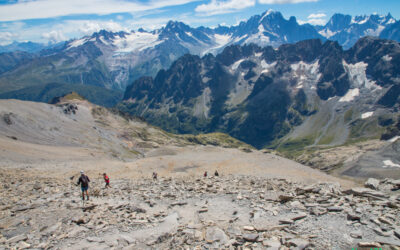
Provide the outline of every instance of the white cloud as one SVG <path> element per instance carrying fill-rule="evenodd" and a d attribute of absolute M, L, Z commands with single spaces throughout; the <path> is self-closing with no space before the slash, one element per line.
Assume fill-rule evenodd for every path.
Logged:
<path fill-rule="evenodd" d="M 293 4 L 307 2 L 317 2 L 320 0 L 258 0 L 259 3 L 264 4 Z"/>
<path fill-rule="evenodd" d="M 58 31 L 54 30 L 47 33 L 43 33 L 42 36 L 45 39 L 52 43 L 55 43 L 67 40 L 67 39 L 61 31 Z"/>
<path fill-rule="evenodd" d="M 123 31 L 124 31 L 128 32 L 129 30 L 125 28 L 120 24 L 113 21 L 102 21 L 82 20 L 70 20 L 72 21 L 68 21 L 64 24 L 71 26 L 70 29 L 74 27 L 76 27 L 76 31 L 78 31 L 83 35 L 89 35 L 95 32 L 97 32 L 103 29 L 106 30 L 114 32 Z"/>
<path fill-rule="evenodd" d="M 0 21 L 10 21 L 34 19 L 58 17 L 63 16 L 83 14 L 96 14 L 103 15 L 115 13 L 132 13 L 162 8 L 170 6 L 175 6 L 197 1 L 199 0 L 153 0 L 147 3 L 137 1 L 117 0 L 37 0 L 31 1 L 19 1 L 13 4 L 0 5 Z"/>
<path fill-rule="evenodd" d="M 310 14 L 307 18 L 309 19 L 306 21 L 302 20 L 298 20 L 299 25 L 300 24 L 303 24 L 308 23 L 312 25 L 325 25 L 327 22 L 326 18 L 326 14 L 322 13 L 312 13 L 314 14 Z"/>
<path fill-rule="evenodd" d="M 17 36 L 16 34 L 9 32 L 0 32 L 0 45 L 5 46 L 3 45 L 7 45 L 13 42 L 13 41 Z"/>
<path fill-rule="evenodd" d="M 142 28 L 146 30 L 153 30 L 158 29 L 166 25 L 171 19 L 171 17 L 149 18 L 144 17 L 142 18 L 134 18 L 125 24 L 133 29 L 135 29 Z M 217 20 L 218 19 L 207 17 L 197 17 L 192 15 L 194 14 L 190 13 L 184 13 L 182 14 L 173 18 L 173 19 L 191 26 L 194 27 L 206 24 L 210 22 L 216 22 Z"/>
<path fill-rule="evenodd" d="M 196 7 L 195 11 L 202 15 L 208 16 L 213 15 L 228 13 L 234 12 L 243 9 L 254 6 L 256 2 L 256 0 L 228 0 L 224 1 L 218 0 L 211 0 L 211 2 L 207 4 L 202 4 Z"/>
<path fill-rule="evenodd" d="M 310 19 L 306 22 L 313 25 L 325 25 L 327 21 L 326 19 Z"/>
<path fill-rule="evenodd" d="M 318 13 L 314 14 L 310 14 L 308 17 L 308 19 L 318 19 L 326 17 L 326 14 L 322 13 Z"/>

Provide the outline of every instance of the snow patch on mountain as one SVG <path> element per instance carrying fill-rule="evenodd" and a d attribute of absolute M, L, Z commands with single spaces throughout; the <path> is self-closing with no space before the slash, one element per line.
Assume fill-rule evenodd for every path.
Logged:
<path fill-rule="evenodd" d="M 261 71 L 261 75 L 263 73 L 267 73 L 271 70 L 270 69 L 275 67 L 277 63 L 276 61 L 271 63 L 272 64 L 269 64 L 264 60 L 261 61 L 261 67 L 264 69 Z"/>
<path fill-rule="evenodd" d="M 231 70 L 236 71 L 241 62 L 242 62 L 246 59 L 241 59 L 232 64 L 231 69 Z"/>
<path fill-rule="evenodd" d="M 83 38 L 81 39 L 75 40 L 69 43 L 68 45 L 68 49 L 75 48 L 73 47 L 78 47 L 86 43 L 86 41 L 87 43 L 89 39 L 87 38 Z"/>
<path fill-rule="evenodd" d="M 149 48 L 153 48 L 164 41 L 165 40 L 159 40 L 159 36 L 160 35 L 146 32 L 131 32 L 133 33 L 127 35 L 124 37 L 116 37 L 113 42 L 113 45 L 117 47 L 117 49 L 114 53 L 128 53 L 136 51 L 142 51 Z"/>
<path fill-rule="evenodd" d="M 388 55 L 386 55 L 382 57 L 382 61 L 383 60 L 387 62 L 390 62 L 392 59 L 392 57 Z"/>
<path fill-rule="evenodd" d="M 267 32 L 262 24 L 261 23 L 258 27 L 258 33 L 254 34 L 250 36 L 246 39 L 245 44 L 248 44 L 253 43 L 258 44 L 262 46 L 266 46 L 271 44 L 270 39 L 268 36 L 264 35 L 265 32 Z"/>
<path fill-rule="evenodd" d="M 102 36 L 99 37 L 101 38 L 99 38 L 102 43 L 106 45 L 109 45 L 109 42 L 105 40 L 106 39 Z"/>
<path fill-rule="evenodd" d="M 333 37 L 333 36 L 337 34 L 337 32 L 332 31 L 328 28 L 327 28 L 325 29 L 324 29 L 318 32 L 321 35 L 327 38 Z"/>
<path fill-rule="evenodd" d="M 400 168 L 400 165 L 398 164 L 393 163 L 391 160 L 384 160 L 383 163 L 384 164 L 383 168 L 391 167 L 395 167 Z"/>
<path fill-rule="evenodd" d="M 350 80 L 352 83 L 353 87 L 363 88 L 364 87 L 368 89 L 375 89 L 379 88 L 379 86 L 375 84 L 375 82 L 368 79 L 366 75 L 366 70 L 368 66 L 368 64 L 364 62 L 360 62 L 355 64 L 349 64 L 344 61 L 343 60 L 343 65 L 349 76 Z"/>
<path fill-rule="evenodd" d="M 375 29 L 373 29 L 371 28 L 366 30 L 364 33 L 365 36 L 379 36 L 381 32 L 385 29 L 385 26 L 381 25 L 377 25 L 379 26 Z"/>
<path fill-rule="evenodd" d="M 365 119 L 370 117 L 375 113 L 373 112 L 367 112 L 365 113 L 364 113 L 361 115 L 361 119 Z"/>
<path fill-rule="evenodd" d="M 275 13 L 277 12 L 271 9 L 270 9 L 266 12 L 265 13 L 261 18 L 259 22 L 261 23 L 265 18 L 271 14 Z"/>
<path fill-rule="evenodd" d="M 201 54 L 204 55 L 208 53 L 217 54 L 218 52 L 232 41 L 232 35 L 220 34 L 215 34 L 211 36 L 209 36 L 211 40 L 213 40 L 215 44 L 216 45 L 212 47 L 203 51 Z"/>
<path fill-rule="evenodd" d="M 199 96 L 196 100 L 196 102 L 194 106 L 194 116 L 201 118 L 208 118 L 209 112 L 211 105 L 211 89 L 208 87 L 204 89 L 202 95 Z"/>
<path fill-rule="evenodd" d="M 293 75 L 298 81 L 296 86 L 297 90 L 305 87 L 311 89 L 315 88 L 316 85 L 321 75 L 319 72 L 319 61 L 317 60 L 313 63 L 308 63 L 301 61 L 297 63 L 293 64 L 290 65 L 293 73 Z"/>
<path fill-rule="evenodd" d="M 350 102 L 354 100 L 355 98 L 355 97 L 359 96 L 360 90 L 359 92 L 359 88 L 356 88 L 348 90 L 348 92 L 344 96 L 339 99 L 339 102 Z"/>

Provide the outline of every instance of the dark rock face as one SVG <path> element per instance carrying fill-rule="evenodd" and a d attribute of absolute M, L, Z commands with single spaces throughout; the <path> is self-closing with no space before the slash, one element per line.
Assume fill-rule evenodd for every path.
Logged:
<path fill-rule="evenodd" d="M 132 114 L 141 116 L 150 122 L 173 132 L 186 133 L 198 133 L 218 131 L 226 132 L 237 138 L 260 148 L 283 136 L 302 123 L 305 118 L 315 113 L 315 109 L 309 106 L 311 92 L 323 101 L 336 96 L 343 97 L 353 85 L 353 76 L 349 72 L 348 64 L 354 65 L 360 62 L 366 63 L 366 76 L 388 90 L 376 104 L 392 107 L 397 104 L 400 91 L 396 80 L 400 71 L 397 62 L 400 49 L 398 43 L 390 41 L 367 37 L 362 39 L 350 50 L 344 51 L 337 42 L 314 40 L 301 41 L 295 44 L 282 45 L 276 50 L 271 47 L 262 48 L 255 45 L 238 46 L 234 45 L 225 48 L 223 52 L 215 57 L 209 54 L 202 58 L 191 55 L 186 55 L 176 60 L 168 70 L 161 70 L 154 79 L 150 77 L 141 78 L 128 87 L 124 97 L 125 102 L 118 107 Z M 296 70 L 302 65 L 314 65 L 318 63 L 317 68 L 309 75 L 317 74 L 314 89 L 299 86 L 299 74 Z"/>
<path fill-rule="evenodd" d="M 398 21 L 386 27 L 381 33 L 379 37 L 381 38 L 393 40 L 398 41 L 400 41 L 400 21 Z"/>
<path fill-rule="evenodd" d="M 326 100 L 330 97 L 337 96 L 341 96 L 345 95 L 348 90 L 350 86 L 349 82 L 348 77 L 345 72 L 342 62 L 344 53 L 342 49 L 337 42 L 329 42 L 329 41 L 324 44 L 323 48 L 323 52 L 324 56 L 320 62 L 320 72 L 322 73 L 322 77 L 321 77 L 317 87 L 317 92 L 321 99 Z"/>
<path fill-rule="evenodd" d="M 394 84 L 396 80 L 400 73 L 400 44 L 394 41 L 384 40 L 378 38 L 370 37 L 366 37 L 361 39 L 348 51 L 346 59 L 350 62 L 357 62 L 362 61 L 368 64 L 366 73 L 375 81 L 381 86 L 388 86 Z"/>

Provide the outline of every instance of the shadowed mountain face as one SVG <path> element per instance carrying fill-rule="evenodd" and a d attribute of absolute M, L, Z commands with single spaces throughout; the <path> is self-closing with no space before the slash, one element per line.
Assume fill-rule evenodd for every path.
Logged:
<path fill-rule="evenodd" d="M 203 57 L 186 55 L 176 60 L 168 70 L 161 70 L 155 78 L 148 77 L 140 78 L 127 87 L 124 97 L 124 101 L 119 107 L 129 113 L 143 117 L 150 122 L 171 131 L 182 133 L 192 133 L 222 131 L 257 147 L 271 146 L 278 147 L 294 147 L 317 144 L 333 145 L 345 143 L 346 141 L 367 136 L 379 137 L 386 127 L 375 124 L 378 118 L 389 114 L 395 115 L 398 106 L 399 86 L 399 75 L 400 45 L 396 42 L 367 37 L 360 40 L 349 50 L 343 50 L 337 42 L 314 40 L 309 40 L 289 45 L 283 45 L 276 49 L 269 47 L 262 48 L 255 45 L 229 46 L 216 56 L 209 54 Z M 374 132 L 368 133 L 363 130 L 371 127 L 380 127 Z M 340 133 L 340 138 L 333 136 Z M 325 138 L 330 135 L 334 138 Z"/>

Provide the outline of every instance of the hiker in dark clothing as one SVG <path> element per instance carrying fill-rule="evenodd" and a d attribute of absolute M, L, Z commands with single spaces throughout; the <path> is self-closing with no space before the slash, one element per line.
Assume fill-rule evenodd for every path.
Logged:
<path fill-rule="evenodd" d="M 218 177 L 219 175 L 218 171 L 216 169 L 215 171 L 214 176 Z"/>
<path fill-rule="evenodd" d="M 85 193 L 86 191 L 87 200 L 89 200 L 88 190 L 89 186 L 89 184 L 90 180 L 88 176 L 84 174 L 84 171 L 80 171 L 81 175 L 78 181 L 77 185 L 81 184 L 82 195 L 82 199 L 83 201 L 85 197 Z"/>
<path fill-rule="evenodd" d="M 208 173 L 207 175 L 207 171 L 205 171 L 203 175 L 205 177 L 207 177 Z"/>
<path fill-rule="evenodd" d="M 155 172 L 154 171 L 152 175 L 153 179 L 153 180 L 157 180 L 158 176 L 159 175 Z"/>
<path fill-rule="evenodd" d="M 110 183 L 109 177 L 105 174 L 107 173 L 104 173 L 103 175 L 106 185 L 105 183 L 105 188 L 111 188 Z"/>

